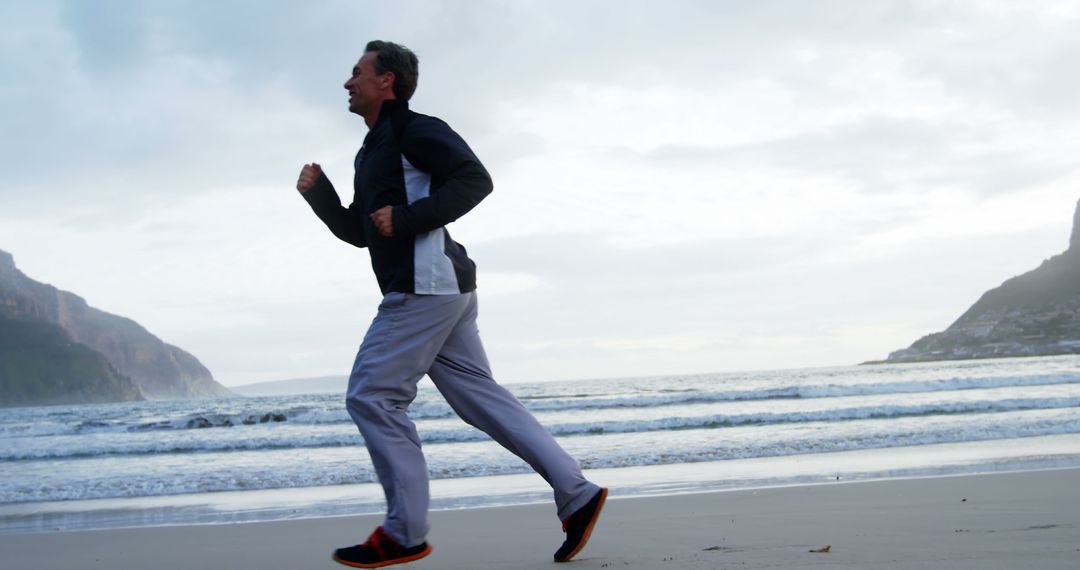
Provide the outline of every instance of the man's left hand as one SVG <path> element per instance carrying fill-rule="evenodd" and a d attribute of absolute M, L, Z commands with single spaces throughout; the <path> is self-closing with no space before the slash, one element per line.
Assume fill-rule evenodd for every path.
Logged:
<path fill-rule="evenodd" d="M 393 237 L 392 211 L 392 206 L 385 206 L 370 214 L 370 217 L 379 233 L 385 237 Z"/>

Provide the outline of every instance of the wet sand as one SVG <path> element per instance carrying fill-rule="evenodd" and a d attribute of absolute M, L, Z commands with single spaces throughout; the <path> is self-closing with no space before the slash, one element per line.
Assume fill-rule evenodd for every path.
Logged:
<path fill-rule="evenodd" d="M 397 568 L 436 569 L 643 568 L 701 569 L 770 568 L 947 569 L 1080 568 L 1080 469 L 1053 470 L 827 484 L 609 500 L 590 543 L 571 564 L 555 566 L 550 557 L 563 538 L 551 504 L 432 512 L 432 556 Z M 361 542 L 382 517 L 358 516 L 255 523 L 29 533 L 0 536 L 4 568 L 33 570 L 91 568 L 116 570 L 218 568 L 238 569 L 345 568 L 328 559 L 333 547 Z M 829 545 L 827 553 L 810 552 Z"/>

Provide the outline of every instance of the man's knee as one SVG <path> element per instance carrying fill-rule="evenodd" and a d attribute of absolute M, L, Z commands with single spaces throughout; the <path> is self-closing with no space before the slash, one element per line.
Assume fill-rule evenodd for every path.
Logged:
<path fill-rule="evenodd" d="M 358 386 L 356 390 L 350 390 L 346 395 L 346 407 L 353 415 L 358 414 L 366 418 L 382 416 L 386 414 L 404 413 L 416 394 L 384 390 L 367 390 Z"/>
<path fill-rule="evenodd" d="M 346 407 L 350 414 L 355 419 L 371 419 L 383 416 L 391 411 L 393 408 L 389 403 L 386 398 L 373 393 L 359 391 L 347 393 L 345 400 Z"/>

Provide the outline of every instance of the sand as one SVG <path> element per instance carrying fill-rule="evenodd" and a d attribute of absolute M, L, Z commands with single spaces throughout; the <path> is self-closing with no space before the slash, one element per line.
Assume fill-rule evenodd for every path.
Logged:
<path fill-rule="evenodd" d="M 549 504 L 434 512 L 431 518 L 434 553 L 426 559 L 394 568 L 437 569 L 669 568 L 716 569 L 788 568 L 915 569 L 1080 569 L 1080 469 L 1061 469 L 1055 470 L 827 484 L 654 497 L 619 498 L 615 488 L 588 547 L 571 564 L 554 566 L 550 558 L 563 536 Z M 96 568 L 111 569 L 294 569 L 345 568 L 328 559 L 332 548 L 362 541 L 381 517 L 361 516 L 237 524 L 48 532 L 0 536 L 3 568 L 32 570 Z M 809 552 L 830 545 L 828 553 Z"/>

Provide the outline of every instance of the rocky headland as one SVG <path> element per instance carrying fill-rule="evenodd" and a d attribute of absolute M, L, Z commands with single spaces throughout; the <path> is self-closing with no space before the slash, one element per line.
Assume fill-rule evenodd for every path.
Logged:
<path fill-rule="evenodd" d="M 90 403 L 155 399 L 201 398 L 231 395 L 194 356 L 161 340 L 134 321 L 96 309 L 79 296 L 30 279 L 16 267 L 12 255 L 0 249 L 0 406 Z"/>
<path fill-rule="evenodd" d="M 1077 203 L 1068 250 L 1044 261 L 1038 268 L 1005 281 L 1001 286 L 988 291 L 946 330 L 920 338 L 909 347 L 891 353 L 884 362 L 903 362 L 1068 354 L 1080 354 L 1080 202 Z"/>

